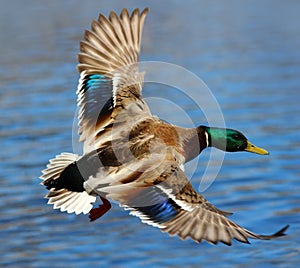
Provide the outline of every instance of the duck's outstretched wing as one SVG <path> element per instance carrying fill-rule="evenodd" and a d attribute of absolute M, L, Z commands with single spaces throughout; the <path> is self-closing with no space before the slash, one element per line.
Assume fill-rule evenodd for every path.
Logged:
<path fill-rule="evenodd" d="M 128 116 L 121 117 L 122 111 L 127 110 L 125 114 L 140 117 L 145 116 L 150 113 L 147 106 L 144 102 L 141 95 L 141 90 L 143 82 L 143 74 L 138 72 L 137 64 L 139 55 L 142 32 L 144 22 L 148 9 L 141 11 L 135 9 L 130 16 L 127 9 L 123 9 L 119 17 L 113 11 L 108 18 L 101 14 L 98 19 L 92 22 L 91 30 L 85 32 L 84 40 L 80 44 L 80 48 L 78 70 L 80 73 L 80 78 L 77 92 L 78 96 L 79 118 L 79 127 L 80 141 L 85 141 L 85 143 L 93 143 L 95 139 L 99 139 L 105 131 L 115 122 L 116 118 L 120 122 Z M 103 142 L 105 142 L 105 138 L 101 137 Z"/>
<path fill-rule="evenodd" d="M 244 243 L 249 243 L 249 238 L 265 240 L 283 236 L 287 226 L 276 233 L 271 235 L 262 235 L 256 234 L 240 226 L 226 217 L 229 214 L 220 210 L 211 204 L 203 197 L 194 190 L 183 171 L 179 168 L 175 162 L 164 161 L 157 169 L 143 172 L 127 172 L 126 180 L 118 180 L 117 184 L 102 189 L 107 192 L 109 197 L 118 201 L 127 210 L 131 210 L 130 214 L 137 216 L 145 223 L 159 228 L 170 235 L 177 235 L 182 239 L 190 238 L 197 242 L 204 240 L 214 244 L 221 242 L 227 245 L 231 245 L 233 238 Z"/>
<path fill-rule="evenodd" d="M 188 236 L 197 242 L 204 240 L 214 244 L 221 242 L 227 245 L 231 245 L 233 238 L 244 243 L 249 243 L 249 238 L 266 240 L 278 237 L 284 235 L 284 231 L 289 227 L 287 226 L 274 234 L 270 235 L 260 235 L 252 232 L 240 226 L 226 217 L 228 215 L 211 204 L 193 189 L 192 185 L 188 181 L 183 171 L 178 168 L 164 183 L 160 184 L 158 187 L 166 193 L 167 193 L 169 198 L 173 200 L 179 205 L 181 205 L 175 217 L 162 224 L 161 231 L 170 233 L 168 235 L 176 235 L 185 240 Z"/>

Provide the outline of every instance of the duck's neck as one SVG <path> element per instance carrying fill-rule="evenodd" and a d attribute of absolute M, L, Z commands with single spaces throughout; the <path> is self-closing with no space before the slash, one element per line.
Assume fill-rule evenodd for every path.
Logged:
<path fill-rule="evenodd" d="M 210 142 L 208 133 L 205 131 L 205 127 L 201 126 L 198 127 L 193 129 L 190 129 L 190 135 L 185 139 L 184 146 L 185 158 L 186 162 L 190 161 L 196 157 L 200 154 L 202 150 L 208 147 Z"/>

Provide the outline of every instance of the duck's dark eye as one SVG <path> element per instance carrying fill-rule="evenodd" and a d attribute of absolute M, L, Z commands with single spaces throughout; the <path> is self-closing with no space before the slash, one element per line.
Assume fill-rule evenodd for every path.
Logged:
<path fill-rule="evenodd" d="M 239 135 L 236 134 L 232 137 L 235 139 L 239 139 Z"/>

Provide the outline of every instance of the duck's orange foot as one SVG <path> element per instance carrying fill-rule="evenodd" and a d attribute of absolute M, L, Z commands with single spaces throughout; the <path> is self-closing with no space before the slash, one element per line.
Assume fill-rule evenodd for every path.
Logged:
<path fill-rule="evenodd" d="M 103 216 L 106 212 L 108 212 L 111 207 L 111 206 L 110 202 L 106 199 L 102 197 L 100 197 L 103 203 L 104 204 L 99 205 L 99 207 L 98 208 L 94 208 L 90 210 L 89 215 L 90 221 L 94 221 L 99 218 Z"/>

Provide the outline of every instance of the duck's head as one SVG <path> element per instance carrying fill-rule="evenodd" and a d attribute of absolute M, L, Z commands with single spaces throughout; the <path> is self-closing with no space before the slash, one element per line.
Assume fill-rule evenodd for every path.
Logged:
<path fill-rule="evenodd" d="M 206 147 L 214 147 L 224 151 L 230 152 L 234 152 L 245 151 L 262 155 L 268 155 L 269 152 L 262 148 L 260 148 L 254 145 L 240 132 L 236 130 L 232 129 L 224 128 L 220 128 L 201 126 L 205 133 L 206 141 Z"/>

